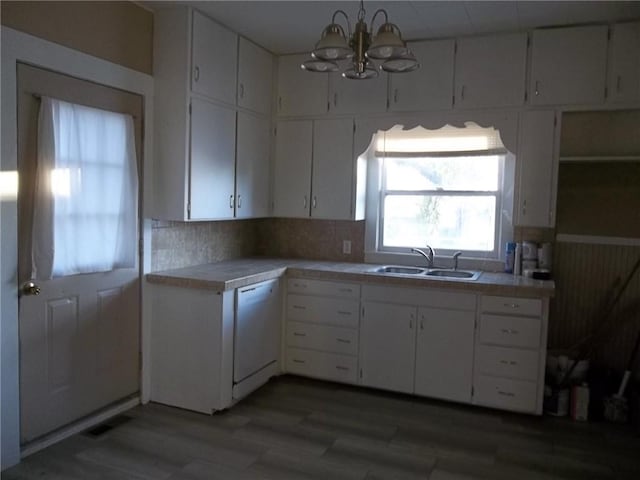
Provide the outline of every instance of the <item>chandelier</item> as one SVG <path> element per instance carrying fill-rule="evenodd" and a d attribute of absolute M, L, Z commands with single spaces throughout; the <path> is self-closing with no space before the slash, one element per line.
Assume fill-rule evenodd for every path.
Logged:
<path fill-rule="evenodd" d="M 416 70 L 420 65 L 403 40 L 399 29 L 396 25 L 389 22 L 387 12 L 383 9 L 378 9 L 373 15 L 369 30 L 365 21 L 365 12 L 363 0 L 361 0 L 354 31 L 352 32 L 348 15 L 342 10 L 336 10 L 333 14 L 331 24 L 324 28 L 320 39 L 311 53 L 312 58 L 301 65 L 303 69 L 312 72 L 335 72 L 340 69 L 337 62 L 341 60 L 350 59 L 351 65 L 342 72 L 342 76 L 349 79 L 370 79 L 378 76 L 378 69 L 372 60 L 382 61 L 379 68 L 390 73 L 403 73 Z M 369 31 L 373 32 L 374 22 L 379 13 L 384 16 L 384 22 L 373 39 Z M 336 19 L 340 14 L 345 17 L 348 36 Z"/>

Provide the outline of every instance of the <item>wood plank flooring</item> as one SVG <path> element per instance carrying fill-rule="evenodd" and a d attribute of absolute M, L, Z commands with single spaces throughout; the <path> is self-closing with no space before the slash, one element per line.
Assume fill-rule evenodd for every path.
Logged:
<path fill-rule="evenodd" d="M 481 479 L 518 480 L 541 479 L 640 479 L 640 436 L 630 428 L 603 424 L 583 424 L 564 419 L 531 417 L 294 377 L 284 376 L 272 381 L 227 411 L 208 416 L 155 404 L 137 407 L 124 414 L 131 419 L 98 436 L 79 434 L 24 459 L 21 464 L 2 473 L 2 480 L 61 479 L 175 480 L 324 479 L 351 480 L 398 479 L 464 480 Z"/>

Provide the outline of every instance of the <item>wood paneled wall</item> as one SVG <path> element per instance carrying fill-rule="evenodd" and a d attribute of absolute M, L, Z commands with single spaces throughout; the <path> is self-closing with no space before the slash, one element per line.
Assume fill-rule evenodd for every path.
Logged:
<path fill-rule="evenodd" d="M 554 254 L 554 276 L 556 284 L 556 295 L 551 304 L 549 334 L 549 349 L 561 349 L 569 347 L 584 337 L 605 320 L 605 307 L 619 289 L 640 256 L 640 247 L 556 242 Z M 599 338 L 597 351 L 591 360 L 594 364 L 617 369 L 625 369 L 635 341 L 640 331 L 640 270 L 632 279 L 619 301 L 612 311 L 611 318 L 615 318 L 616 326 L 610 335 L 604 335 Z"/>

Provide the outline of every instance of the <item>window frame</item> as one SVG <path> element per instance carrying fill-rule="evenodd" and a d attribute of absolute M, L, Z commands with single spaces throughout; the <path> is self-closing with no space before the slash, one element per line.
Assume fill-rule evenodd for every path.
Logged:
<path fill-rule="evenodd" d="M 440 254 L 451 255 L 458 251 L 462 251 L 465 257 L 499 258 L 500 252 L 500 239 L 501 235 L 500 216 L 503 200 L 503 189 L 505 154 L 497 154 L 493 152 L 483 152 L 472 156 L 480 157 L 499 156 L 497 190 L 446 190 L 442 189 L 434 190 L 387 190 L 386 185 L 385 158 L 378 157 L 380 172 L 380 184 L 378 192 L 377 224 L 376 251 L 382 253 L 404 253 L 411 247 L 420 248 L 426 245 L 415 245 L 404 247 L 384 246 L 384 229 L 385 221 L 384 212 L 385 198 L 389 196 L 432 196 L 463 197 L 495 197 L 494 219 L 495 219 L 493 251 L 475 250 L 448 249 L 430 245 Z M 448 152 L 447 157 L 439 156 L 439 158 L 469 157 L 469 152 Z M 392 158 L 415 158 L 415 155 L 409 154 L 405 157 L 397 154 Z M 425 243 L 429 242 L 425 238 Z"/>

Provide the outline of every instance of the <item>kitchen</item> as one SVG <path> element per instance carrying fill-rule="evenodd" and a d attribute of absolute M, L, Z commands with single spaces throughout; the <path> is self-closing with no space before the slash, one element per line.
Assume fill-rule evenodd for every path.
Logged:
<path fill-rule="evenodd" d="M 314 260 L 361 262 L 365 260 L 365 226 L 363 221 L 269 218 L 265 219 L 186 223 L 164 220 L 153 221 L 151 239 L 151 265 L 147 272 L 257 255 Z M 582 269 L 599 267 L 598 262 L 614 263 L 620 265 L 620 270 L 611 272 L 602 285 L 594 285 L 595 292 L 601 291 L 613 282 L 617 276 L 623 275 L 633 259 L 638 247 L 590 247 L 587 259 L 575 259 L 571 265 L 566 265 L 573 279 L 583 277 Z M 550 311 L 550 323 L 549 341 L 552 346 L 561 346 L 574 340 L 590 327 L 576 319 L 566 323 L 572 325 L 571 331 L 554 330 L 554 309 L 553 304 Z M 514 237 L 515 241 L 530 240 L 541 242 L 554 240 L 555 233 L 550 226 L 538 227 L 521 226 L 515 228 Z M 611 360 L 612 366 L 622 367 L 629 352 L 633 333 L 622 336 L 622 345 L 614 345 L 610 349 L 613 354 L 620 353 Z M 557 283 L 556 302 L 555 307 L 564 316 L 570 308 L 561 305 L 561 284 Z M 563 243 L 556 243 L 555 258 L 567 258 L 562 253 Z M 579 312 L 584 321 L 592 317 L 587 305 Z M 638 233 L 622 231 L 614 236 L 636 238 Z M 342 253 L 344 240 L 351 241 L 351 254 Z M 607 109 L 610 103 L 589 104 L 590 109 Z M 563 276 L 562 265 L 553 267 L 557 280 Z M 623 104 L 627 108 L 637 108 L 637 100 Z M 565 156 L 577 156 L 581 154 L 568 150 Z M 588 232 L 598 236 L 606 236 L 607 232 Z M 625 214 L 635 215 L 638 209 L 632 209 Z M 618 256 L 618 260 L 611 262 L 611 254 Z M 568 234 L 585 233 L 567 230 Z M 558 233 L 564 233 L 557 225 Z M 632 226 L 638 222 L 627 222 Z"/>

